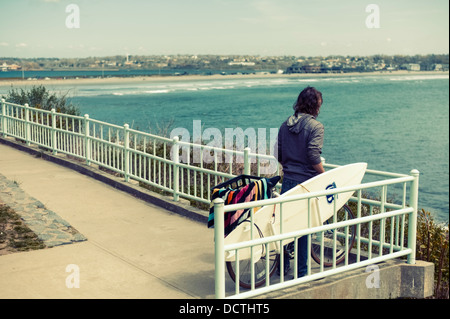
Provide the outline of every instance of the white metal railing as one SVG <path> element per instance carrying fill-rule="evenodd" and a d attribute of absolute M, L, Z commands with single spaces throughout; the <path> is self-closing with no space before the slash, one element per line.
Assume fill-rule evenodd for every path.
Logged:
<path fill-rule="evenodd" d="M 88 115 L 78 116 L 58 113 L 54 110 L 49 111 L 7 102 L 2 98 L 0 120 L 0 132 L 4 137 L 9 136 L 25 141 L 27 145 L 34 144 L 50 150 L 55 154 L 60 153 L 70 155 L 122 175 L 125 181 L 132 179 L 173 195 L 173 200 L 178 201 L 180 197 L 206 204 L 210 203 L 210 188 L 238 174 L 249 174 L 252 168 L 257 174 L 274 157 L 251 153 L 248 148 L 243 151 L 231 150 L 180 141 L 176 136 L 172 139 L 130 129 L 127 124 L 120 126 L 92 119 Z M 213 161 L 206 163 L 204 157 L 213 153 Z"/>
<path fill-rule="evenodd" d="M 296 196 L 227 206 L 218 198 L 214 203 L 215 224 L 216 284 L 216 297 L 250 297 L 346 271 L 384 260 L 406 256 L 408 263 L 415 263 L 415 254 L 418 184 L 419 172 L 413 170 L 410 175 L 367 170 L 366 175 L 376 176 L 382 180 L 355 186 Z M 92 119 L 88 115 L 78 116 L 59 113 L 6 102 L 1 99 L 0 134 L 4 137 L 9 136 L 51 150 L 54 154 L 63 153 L 121 174 L 126 182 L 133 179 L 151 187 L 170 193 L 176 202 L 181 197 L 210 205 L 210 188 L 236 175 L 253 173 L 260 176 L 261 168 L 275 161 L 272 156 L 251 153 L 248 148 L 243 151 L 230 150 L 180 141 L 176 137 L 171 139 L 130 129 L 128 125 L 120 126 Z M 237 253 L 241 249 L 258 245 L 268 245 L 274 242 L 280 243 L 287 238 L 297 238 L 307 235 L 310 253 L 312 236 L 340 228 L 346 229 L 356 224 L 356 262 L 350 262 L 346 253 L 344 265 L 337 267 L 335 261 L 331 269 L 327 269 L 321 264 L 318 272 L 312 272 L 311 259 L 308 263 L 308 276 L 299 278 L 285 280 L 282 274 L 278 282 L 267 277 L 265 287 L 241 292 L 237 283 L 233 294 L 225 295 L 225 252 L 233 250 Z M 230 246 L 224 246 L 223 213 L 237 209 L 259 207 L 263 205 L 281 205 L 289 201 L 307 200 L 311 198 L 341 193 L 353 190 L 357 195 L 349 200 L 356 205 L 356 218 L 291 233 L 262 238 Z M 400 190 L 400 204 L 388 202 L 388 187 Z M 364 199 L 361 191 L 376 190 L 380 199 Z M 338 165 L 324 164 L 325 168 L 334 168 Z M 207 156 L 214 158 L 207 163 L 203 159 Z M 281 264 L 286 262 L 280 253 Z M 376 253 L 372 252 L 374 247 L 379 247 Z M 336 247 L 337 235 L 333 238 Z"/>
<path fill-rule="evenodd" d="M 415 170 L 411 171 L 411 175 L 404 175 L 367 170 L 366 174 L 379 176 L 390 177 L 389 179 L 329 190 L 293 196 L 232 205 L 224 205 L 224 201 L 219 198 L 214 200 L 215 240 L 215 250 L 216 262 L 215 266 L 216 298 L 247 298 L 300 284 L 388 260 L 406 256 L 409 264 L 415 264 L 418 185 L 419 172 Z M 281 271 L 280 277 L 270 278 L 269 272 L 266 271 L 265 285 L 261 288 L 255 288 L 255 278 L 251 276 L 252 285 L 250 290 L 241 291 L 239 284 L 235 283 L 235 289 L 227 295 L 225 281 L 225 253 L 232 251 L 235 256 L 239 256 L 239 250 L 264 245 L 264 252 L 270 252 L 269 245 L 283 247 L 282 242 L 287 239 L 294 239 L 295 243 L 301 236 L 307 236 L 308 242 L 308 256 L 310 255 L 313 235 L 320 239 L 324 237 L 324 233 L 331 230 L 335 234 L 331 246 L 335 247 L 339 236 L 344 238 L 348 237 L 348 227 L 356 225 L 356 239 L 355 248 L 352 252 L 355 256 L 354 260 L 350 261 L 350 252 L 348 248 L 348 241 L 345 241 L 345 260 L 342 266 L 337 266 L 335 253 L 332 267 L 326 269 L 322 262 L 313 269 L 311 258 L 308 259 L 308 270 L 306 276 L 298 277 L 295 269 L 293 280 L 285 280 Z M 280 212 L 284 203 L 305 200 L 347 192 L 355 192 L 357 197 L 352 197 L 350 201 L 356 203 L 356 219 L 331 222 L 322 226 L 261 238 L 229 245 L 224 245 L 224 213 L 241 209 L 250 209 L 250 229 L 253 229 L 253 207 L 281 205 Z M 387 202 L 388 186 L 401 186 L 401 204 Z M 380 200 L 366 199 L 362 197 L 362 192 L 379 188 Z M 239 271 L 239 266 L 236 264 L 237 272 L 235 276 L 237 282 L 240 276 Z M 285 262 L 283 253 L 280 254 L 281 265 Z M 345 229 L 344 233 L 338 233 L 337 229 Z M 266 268 L 268 269 L 269 258 L 266 258 Z M 297 257 L 297 244 L 293 255 Z M 324 243 L 322 239 L 321 246 L 322 255 Z M 238 257 L 232 263 L 238 263 Z M 372 252 L 376 246 L 376 253 Z M 253 268 L 255 263 L 250 263 Z"/>

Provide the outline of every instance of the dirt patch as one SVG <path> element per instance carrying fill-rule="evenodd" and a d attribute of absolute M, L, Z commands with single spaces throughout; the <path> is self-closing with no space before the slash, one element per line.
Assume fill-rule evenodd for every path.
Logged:
<path fill-rule="evenodd" d="M 13 209 L 2 203 L 0 203 L 0 256 L 13 253 L 46 248 L 45 244 L 38 237 L 30 228 L 26 226 L 21 218 Z"/>

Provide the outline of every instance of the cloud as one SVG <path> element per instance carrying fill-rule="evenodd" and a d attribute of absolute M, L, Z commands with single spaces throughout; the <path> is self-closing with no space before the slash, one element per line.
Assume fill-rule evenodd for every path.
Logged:
<path fill-rule="evenodd" d="M 67 48 L 72 50 L 75 49 L 81 49 L 81 50 L 85 49 L 85 45 L 84 44 L 72 45 L 74 44 L 69 44 L 67 47 Z"/>
<path fill-rule="evenodd" d="M 16 44 L 17 49 L 18 48 L 27 47 L 27 44 L 25 43 L 18 43 L 20 44 Z"/>
<path fill-rule="evenodd" d="M 263 20 L 269 20 L 277 22 L 285 22 L 295 17 L 291 14 L 288 13 L 292 11 L 288 8 L 283 7 L 277 2 L 269 0 L 265 0 L 261 1 L 259 0 L 252 3 L 253 8 L 260 14 Z"/>
<path fill-rule="evenodd" d="M 7 47 L 5 46 L 9 46 L 9 43 L 4 42 L 0 42 L 0 46 Z"/>

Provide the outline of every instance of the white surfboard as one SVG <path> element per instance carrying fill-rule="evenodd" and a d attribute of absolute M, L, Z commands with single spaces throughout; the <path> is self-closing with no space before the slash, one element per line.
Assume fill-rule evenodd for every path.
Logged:
<path fill-rule="evenodd" d="M 265 206 L 255 212 L 254 217 L 254 222 L 262 233 L 265 238 L 273 234 L 286 233 L 319 226 L 331 217 L 349 200 L 354 192 L 348 192 L 334 195 L 310 199 L 309 204 L 308 200 L 294 201 L 272 206 Z M 281 195 L 280 197 L 285 197 L 312 192 L 324 191 L 329 189 L 346 187 L 360 184 L 367 168 L 367 163 L 355 163 L 336 168 L 316 176 L 310 179 Z M 250 222 L 243 222 L 225 238 L 225 245 L 227 245 L 250 240 L 253 233 L 253 239 L 260 238 L 258 230 L 255 226 L 252 233 L 250 227 Z M 250 259 L 251 249 L 243 249 L 239 251 L 239 260 Z M 253 258 L 254 262 L 260 259 L 262 252 L 262 247 L 253 247 Z M 234 261 L 235 257 L 234 250 L 225 256 L 226 261 Z M 310 220 L 308 223 L 308 205 L 310 206 Z M 283 242 L 283 246 L 288 243 L 294 239 Z M 282 218 L 283 222 L 280 229 L 280 218 Z"/>

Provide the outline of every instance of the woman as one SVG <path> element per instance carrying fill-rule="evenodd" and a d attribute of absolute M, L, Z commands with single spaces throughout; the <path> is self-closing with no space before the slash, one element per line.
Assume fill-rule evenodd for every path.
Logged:
<path fill-rule="evenodd" d="M 321 161 L 324 133 L 324 126 L 316 119 L 320 112 L 320 108 L 323 101 L 321 92 L 312 87 L 306 87 L 299 95 L 297 101 L 293 106 L 295 113 L 286 120 L 281 126 L 279 130 L 275 152 L 277 158 L 283 169 L 282 194 L 292 188 L 321 173 L 325 172 Z M 303 236 L 298 241 L 298 274 L 300 277 L 305 275 L 307 271 L 307 236 Z M 285 248 L 285 275 L 289 270 L 289 258 Z"/>

